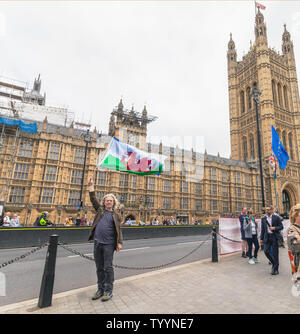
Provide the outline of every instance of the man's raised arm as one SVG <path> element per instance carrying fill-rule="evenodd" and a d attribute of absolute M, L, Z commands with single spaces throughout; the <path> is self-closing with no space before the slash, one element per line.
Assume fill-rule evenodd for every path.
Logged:
<path fill-rule="evenodd" d="M 87 187 L 89 192 L 90 198 L 91 201 L 93 206 L 96 211 L 99 209 L 100 205 L 100 204 L 96 197 L 95 193 L 94 184 L 92 178 L 90 178 L 88 182 L 88 187 Z"/>

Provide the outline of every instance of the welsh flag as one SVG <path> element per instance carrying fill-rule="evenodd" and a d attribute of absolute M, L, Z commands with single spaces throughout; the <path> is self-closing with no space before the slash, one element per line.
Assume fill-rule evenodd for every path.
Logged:
<path fill-rule="evenodd" d="M 164 160 L 168 157 L 163 155 L 152 153 L 146 152 L 138 149 L 128 144 L 119 141 L 117 138 L 113 137 L 105 151 L 99 155 L 97 165 L 99 167 L 106 168 L 114 170 L 136 174 L 145 175 L 151 175 L 155 174 L 158 175 L 163 172 L 164 164 Z"/>
<path fill-rule="evenodd" d="M 259 8 L 263 10 L 266 8 L 265 6 L 256 2 L 255 1 L 255 5 L 258 9 Z"/>

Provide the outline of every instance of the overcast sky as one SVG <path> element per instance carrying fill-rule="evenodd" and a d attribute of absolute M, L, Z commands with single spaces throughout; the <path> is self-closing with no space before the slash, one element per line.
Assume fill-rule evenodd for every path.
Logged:
<path fill-rule="evenodd" d="M 159 118 L 148 126 L 148 136 L 203 136 L 207 153 L 215 155 L 219 152 L 222 157 L 230 157 L 229 110 L 227 76 L 227 46 L 231 31 L 236 45 L 239 60 L 249 51 L 250 40 L 254 41 L 254 24 L 255 14 L 254 1 L 238 1 L 103 1 L 52 1 L 0 2 L 0 75 L 26 82 L 31 86 L 36 76 L 41 73 L 42 85 L 41 93 L 46 92 L 46 104 L 53 106 L 68 106 L 75 114 L 77 120 L 89 121 L 100 131 L 107 133 L 110 114 L 122 96 L 124 107 L 130 109 L 133 103 L 135 110 L 141 112 L 145 103 L 149 114 Z M 296 61 L 300 56 L 300 1 L 259 1 L 267 7 L 263 12 L 266 21 L 269 46 L 281 52 L 281 40 L 285 22 L 294 42 Z M 300 60 L 297 69 L 299 78 Z"/>

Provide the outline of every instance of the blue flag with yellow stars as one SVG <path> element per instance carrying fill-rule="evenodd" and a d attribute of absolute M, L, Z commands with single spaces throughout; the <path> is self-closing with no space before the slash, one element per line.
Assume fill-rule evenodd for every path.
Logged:
<path fill-rule="evenodd" d="M 285 169 L 288 159 L 289 161 L 289 156 L 280 140 L 279 136 L 272 124 L 272 149 L 275 156 L 277 157 L 279 165 L 280 168 Z"/>

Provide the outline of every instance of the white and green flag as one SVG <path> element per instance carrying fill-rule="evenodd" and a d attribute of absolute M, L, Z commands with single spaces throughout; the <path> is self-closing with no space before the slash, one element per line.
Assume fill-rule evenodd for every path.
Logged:
<path fill-rule="evenodd" d="M 164 160 L 168 157 L 160 154 L 146 152 L 138 149 L 128 144 L 121 142 L 117 139 L 113 137 L 105 151 L 99 155 L 98 159 L 97 166 L 103 168 L 136 174 L 145 175 L 152 175 L 154 174 L 159 175 L 164 169 Z"/>

